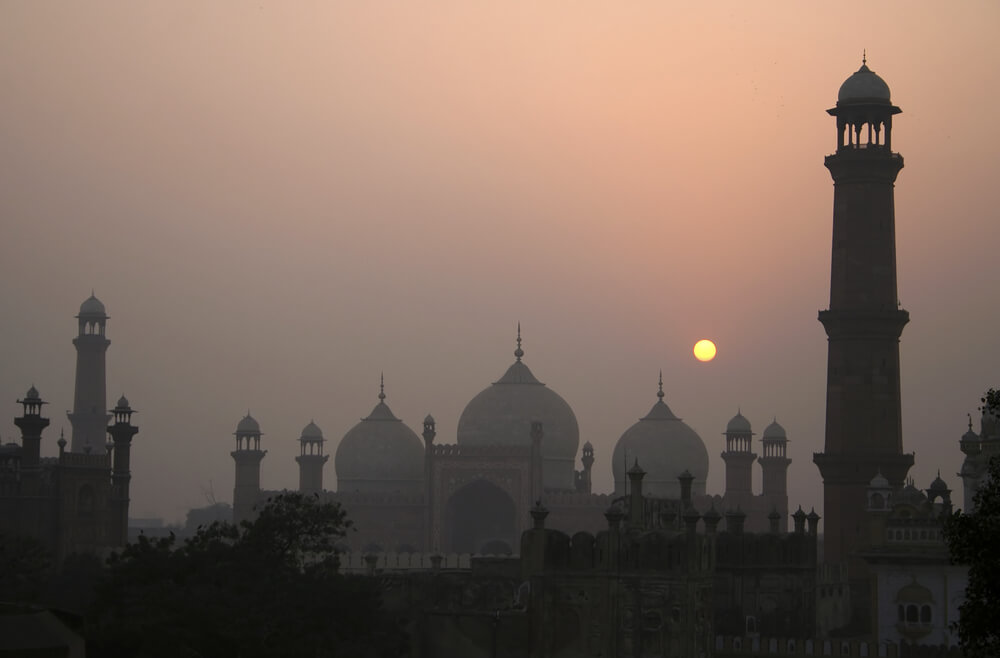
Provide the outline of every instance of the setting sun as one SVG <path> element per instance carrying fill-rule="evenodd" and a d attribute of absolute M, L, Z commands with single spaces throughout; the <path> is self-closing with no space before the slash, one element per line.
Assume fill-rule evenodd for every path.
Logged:
<path fill-rule="evenodd" d="M 705 362 L 710 361 L 715 358 L 717 351 L 715 344 L 711 340 L 705 339 L 700 340 L 694 345 L 693 352 L 696 358 L 700 361 Z"/>

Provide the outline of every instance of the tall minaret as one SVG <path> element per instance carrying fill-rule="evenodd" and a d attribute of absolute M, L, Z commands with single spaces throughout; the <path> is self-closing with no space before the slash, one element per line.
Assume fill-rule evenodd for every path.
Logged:
<path fill-rule="evenodd" d="M 325 441 L 321 429 L 312 421 L 303 429 L 300 438 L 300 456 L 296 457 L 299 467 L 300 478 L 299 491 L 305 494 L 315 494 L 323 491 L 323 468 L 330 455 L 323 455 L 323 445 Z"/>
<path fill-rule="evenodd" d="M 258 503 L 260 496 L 260 464 L 267 451 L 260 450 L 260 439 L 262 434 L 258 423 L 249 413 L 239 422 L 235 433 L 237 448 L 231 454 L 235 462 L 235 478 L 233 507 L 234 523 L 238 524 L 245 520 L 252 520 L 254 506 Z"/>
<path fill-rule="evenodd" d="M 104 446 L 108 423 L 111 417 L 107 412 L 106 397 L 105 355 L 110 342 L 105 335 L 107 316 L 103 303 L 92 294 L 81 306 L 78 317 L 78 335 L 73 341 L 77 354 L 74 406 L 68 417 L 72 427 L 70 451 L 81 452 L 89 445 L 94 451 Z"/>
<path fill-rule="evenodd" d="M 902 111 L 891 103 L 889 86 L 863 62 L 863 66 L 840 86 L 836 107 L 827 111 L 837 119 L 837 152 L 824 158 L 834 181 L 834 208 L 830 307 L 818 314 L 828 336 L 828 361 L 825 448 L 813 456 L 824 480 L 825 531 L 824 538 L 825 559 L 829 562 L 850 562 L 861 570 L 864 562 L 851 554 L 866 543 L 865 521 L 866 489 L 879 471 L 895 486 L 901 486 L 914 457 L 903 453 L 901 423 L 899 339 L 909 313 L 900 309 L 897 294 L 893 186 L 904 159 L 891 150 L 892 116 Z"/>

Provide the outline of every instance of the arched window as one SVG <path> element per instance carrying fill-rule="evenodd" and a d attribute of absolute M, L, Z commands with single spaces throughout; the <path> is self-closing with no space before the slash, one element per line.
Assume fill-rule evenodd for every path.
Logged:
<path fill-rule="evenodd" d="M 930 606 L 925 604 L 921 607 L 920 614 L 920 623 L 927 624 L 931 623 L 932 614 L 932 610 Z"/>
<path fill-rule="evenodd" d="M 898 605 L 898 622 L 902 623 L 903 622 L 905 621 L 905 610 L 904 606 L 902 604 Z"/>
<path fill-rule="evenodd" d="M 917 605 L 911 604 L 906 606 L 906 619 L 907 623 L 918 623 L 918 610 Z"/>

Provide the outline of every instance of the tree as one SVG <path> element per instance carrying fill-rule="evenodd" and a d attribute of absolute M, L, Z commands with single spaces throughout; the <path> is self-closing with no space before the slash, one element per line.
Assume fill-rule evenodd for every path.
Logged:
<path fill-rule="evenodd" d="M 238 526 L 218 522 L 202 528 L 179 547 L 174 536 L 153 541 L 143 537 L 109 560 L 108 574 L 99 589 L 88 647 L 94 655 L 173 656 L 239 656 L 245 658 L 272 656 L 339 656 L 400 655 L 403 637 L 381 608 L 377 582 L 366 577 L 341 575 L 334 545 L 351 526 L 340 506 L 291 492 L 269 500 L 256 519 Z"/>
<path fill-rule="evenodd" d="M 995 607 L 1000 603 L 1000 553 L 997 549 L 1000 544 L 1000 454 L 990 460 L 985 480 L 975 496 L 975 510 L 971 513 L 956 512 L 945 521 L 944 532 L 952 562 L 969 565 L 968 580 L 964 602 L 960 607 L 960 619 L 952 625 L 958 632 L 963 653 L 967 658 L 987 658 L 1000 655 L 1000 628 L 996 623 Z M 984 412 L 997 416 L 1000 411 L 1000 392 L 991 388 L 982 399 Z"/>

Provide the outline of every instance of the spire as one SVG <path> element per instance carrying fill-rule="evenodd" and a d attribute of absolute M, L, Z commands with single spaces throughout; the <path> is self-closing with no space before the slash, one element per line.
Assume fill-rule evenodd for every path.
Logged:
<path fill-rule="evenodd" d="M 866 64 L 866 49 L 863 49 L 863 66 L 867 65 Z"/>
<path fill-rule="evenodd" d="M 971 433 L 972 429 L 972 422 L 971 413 L 967 413 L 968 419 L 968 429 Z"/>
<path fill-rule="evenodd" d="M 662 401 L 664 397 L 663 387 L 662 368 L 659 373 L 658 388 L 657 396 L 660 401 Z"/>
<path fill-rule="evenodd" d="M 518 322 L 517 327 L 517 337 L 516 339 L 517 347 L 514 353 L 517 361 L 520 362 L 524 354 L 521 345 L 522 343 L 520 322 Z"/>
<path fill-rule="evenodd" d="M 384 373 L 380 373 L 380 391 L 378 397 L 379 401 L 383 403 L 386 397 L 384 391 Z"/>

